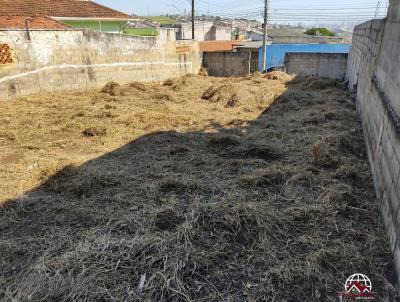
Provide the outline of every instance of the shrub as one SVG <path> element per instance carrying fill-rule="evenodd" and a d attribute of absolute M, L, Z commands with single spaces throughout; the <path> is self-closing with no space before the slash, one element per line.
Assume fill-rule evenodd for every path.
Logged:
<path fill-rule="evenodd" d="M 335 36 L 335 33 L 326 28 L 311 28 L 304 32 L 305 34 L 315 36 Z"/>

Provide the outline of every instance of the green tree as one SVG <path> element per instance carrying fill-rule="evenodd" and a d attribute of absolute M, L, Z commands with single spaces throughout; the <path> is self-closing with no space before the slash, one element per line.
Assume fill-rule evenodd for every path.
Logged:
<path fill-rule="evenodd" d="M 326 28 L 311 28 L 304 32 L 304 33 L 308 35 L 319 36 L 335 36 L 335 33 Z"/>

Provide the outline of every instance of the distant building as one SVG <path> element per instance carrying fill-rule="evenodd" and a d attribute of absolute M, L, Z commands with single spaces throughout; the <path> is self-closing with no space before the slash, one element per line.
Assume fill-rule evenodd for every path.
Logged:
<path fill-rule="evenodd" d="M 268 40 L 275 44 L 282 44 L 280 43 L 289 44 L 336 44 L 345 43 L 348 41 L 341 37 L 312 36 L 304 34 L 301 30 L 295 30 L 284 28 L 268 28 L 267 34 L 268 36 Z M 253 41 L 263 41 L 263 32 L 256 30 L 250 30 L 248 34 L 249 34 L 249 38 Z"/>
<path fill-rule="evenodd" d="M 1 0 L 0 11 L 0 19 L 9 18 L 13 16 L 28 17 L 33 18 L 38 26 L 38 18 L 45 18 L 54 20 L 75 28 L 88 28 L 96 31 L 116 33 L 121 33 L 124 26 L 128 20 L 135 18 L 126 14 L 104 6 L 89 0 L 58 0 L 54 1 L 42 0 Z M 47 28 L 49 20 L 43 26 Z"/>
<path fill-rule="evenodd" d="M 195 22 L 195 39 L 199 41 L 206 41 L 231 40 L 232 36 L 232 31 L 231 27 L 218 25 L 215 25 L 214 22 Z M 181 24 L 178 28 L 177 36 L 177 40 L 181 40 L 192 39 L 192 25 L 189 21 Z"/>
<path fill-rule="evenodd" d="M 248 36 L 251 41 L 263 41 L 263 32 L 254 30 L 250 30 L 248 33 Z M 268 36 L 267 35 L 267 40 L 270 41 L 272 41 L 272 37 Z"/>
<path fill-rule="evenodd" d="M 185 20 L 180 23 L 179 21 L 167 16 L 147 16 L 128 23 L 130 28 L 129 31 L 134 32 L 138 29 L 152 29 L 159 32 L 166 29 L 170 30 L 174 29 L 176 32 L 176 40 L 188 40 L 192 39 L 192 23 Z M 232 36 L 232 30 L 231 26 L 227 26 L 216 22 L 207 20 L 203 21 L 195 20 L 195 39 L 199 41 L 210 41 L 231 40 Z"/>

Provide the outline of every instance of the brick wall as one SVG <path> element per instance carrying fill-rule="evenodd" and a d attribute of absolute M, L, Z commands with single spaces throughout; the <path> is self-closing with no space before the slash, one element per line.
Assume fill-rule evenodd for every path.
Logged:
<path fill-rule="evenodd" d="M 345 76 L 346 71 L 348 54 L 343 53 L 286 53 L 285 58 L 285 71 L 290 74 L 293 74 L 303 76 L 308 76 L 341 80 L 343 80 Z"/>
<path fill-rule="evenodd" d="M 99 87 L 112 80 L 122 83 L 128 83 L 134 81 L 159 81 L 189 73 L 197 73 L 200 66 L 200 55 L 198 43 L 194 41 L 175 41 L 175 35 L 166 33 L 156 37 L 138 37 L 115 34 L 99 33 L 88 31 L 31 31 L 29 40 L 25 31 L 0 31 L 0 44 L 9 46 L 12 53 L 13 63 L 0 64 L 0 100 L 11 97 L 46 91 L 64 90 Z"/>
<path fill-rule="evenodd" d="M 391 0 L 387 20 L 372 20 L 356 27 L 353 37 L 353 46 L 349 56 L 349 61 L 347 71 L 347 77 L 350 89 L 356 91 L 357 106 L 362 120 L 368 152 L 369 159 L 373 175 L 377 195 L 390 243 L 390 249 L 393 254 L 398 275 L 400 277 L 400 214 L 399 210 L 400 192 L 400 109 L 400 75 L 399 71 L 400 63 L 399 51 L 400 43 L 400 0 Z"/>

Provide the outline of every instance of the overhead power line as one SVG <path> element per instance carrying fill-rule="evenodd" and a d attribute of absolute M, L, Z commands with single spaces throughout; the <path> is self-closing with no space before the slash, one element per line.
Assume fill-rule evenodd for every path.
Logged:
<path fill-rule="evenodd" d="M 381 0 L 380 10 L 370 4 L 366 6 L 358 2 L 352 2 L 346 5 L 335 6 L 334 4 L 328 4 L 328 6 L 319 3 L 317 7 L 301 6 L 293 2 L 297 0 L 267 0 L 268 4 L 272 3 L 272 8 L 267 7 L 270 13 L 269 19 L 273 22 L 301 22 L 305 21 L 314 22 L 360 22 L 375 18 L 382 18 L 386 16 L 386 11 L 387 1 Z M 226 5 L 224 5 L 205 0 L 197 0 L 196 5 L 196 12 L 199 14 L 219 16 L 228 19 L 255 19 L 260 20 L 264 13 L 264 7 L 257 4 L 250 5 L 245 8 L 233 8 L 226 11 Z M 177 3 L 186 1 L 192 4 L 192 8 L 194 11 L 194 0 L 173 0 Z M 240 0 L 231 0 L 230 5 L 238 1 Z M 193 11 L 192 15 L 196 15 Z M 293 3 L 295 6 L 291 5 Z"/>
<path fill-rule="evenodd" d="M 359 17 L 374 18 L 375 14 L 372 12 L 344 12 L 340 13 L 336 12 L 330 12 L 308 11 L 303 14 L 296 14 L 290 11 L 286 12 L 282 10 L 270 10 L 274 12 L 273 16 L 274 15 L 289 17 L 305 17 L 307 18 L 316 16 L 329 18 L 332 17 L 345 17 L 343 18 Z M 235 11 L 228 13 L 214 13 L 214 15 L 222 16 L 227 17 L 245 17 L 250 15 L 252 16 L 257 15 L 261 15 L 263 14 L 262 10 L 257 9 L 255 10 Z M 386 16 L 383 12 L 376 17 L 382 16 Z M 299 13 L 303 11 L 297 10 Z M 197 10 L 201 12 L 203 10 Z"/>

